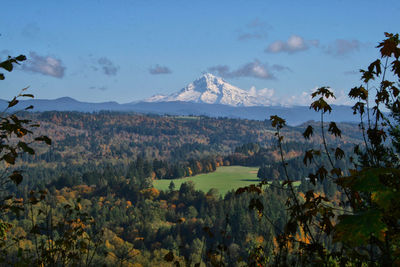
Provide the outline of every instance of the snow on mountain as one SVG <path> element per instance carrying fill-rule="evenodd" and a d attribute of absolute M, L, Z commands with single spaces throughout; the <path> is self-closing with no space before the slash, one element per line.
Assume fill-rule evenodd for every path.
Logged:
<path fill-rule="evenodd" d="M 233 106 L 267 106 L 271 105 L 271 100 L 266 97 L 259 96 L 253 91 L 247 91 L 231 85 L 221 78 L 208 73 L 206 73 L 201 77 L 188 85 L 179 91 L 170 95 L 155 95 L 143 101 L 148 102 L 165 102 L 178 101 L 213 104 L 221 104 Z"/>

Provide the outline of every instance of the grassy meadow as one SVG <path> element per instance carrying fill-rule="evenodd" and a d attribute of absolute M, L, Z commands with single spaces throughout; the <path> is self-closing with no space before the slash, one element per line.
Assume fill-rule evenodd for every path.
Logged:
<path fill-rule="evenodd" d="M 167 190 L 170 183 L 172 180 L 174 183 L 176 188 L 179 189 L 180 185 L 185 182 L 189 181 L 193 181 L 195 184 L 195 188 L 202 191 L 207 192 L 212 188 L 217 188 L 221 195 L 225 195 L 228 191 L 233 190 L 251 184 L 255 184 L 259 182 L 257 175 L 258 167 L 230 166 L 223 166 L 218 168 L 215 172 L 204 174 L 200 174 L 195 176 L 178 179 L 164 180 L 155 180 L 153 183 L 155 188 L 162 190 Z"/>

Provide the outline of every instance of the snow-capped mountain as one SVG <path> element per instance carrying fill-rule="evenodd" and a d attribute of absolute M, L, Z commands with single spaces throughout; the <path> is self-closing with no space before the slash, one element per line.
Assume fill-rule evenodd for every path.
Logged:
<path fill-rule="evenodd" d="M 319 113 L 314 112 L 306 106 L 296 106 L 288 107 L 277 105 L 273 95 L 273 90 L 263 89 L 257 91 L 254 87 L 247 91 L 231 85 L 222 79 L 211 74 L 204 74 L 203 76 L 188 85 L 179 91 L 170 95 L 157 95 L 143 101 L 121 104 L 114 102 L 93 103 L 87 102 L 83 102 L 67 97 L 50 100 L 42 99 L 37 99 L 21 100 L 17 107 L 12 107 L 11 110 L 22 110 L 31 105 L 35 106 L 34 111 L 68 111 L 91 112 L 107 111 L 124 112 L 133 112 L 151 114 L 186 116 L 191 115 L 215 117 L 225 117 L 258 120 L 265 120 L 271 115 L 277 115 L 286 119 L 288 125 L 297 125 L 305 122 L 309 120 L 319 120 Z M 327 120 L 340 121 L 354 121 L 353 110 L 348 106 L 335 106 L 334 111 L 328 115 Z M 0 109 L 4 109 L 9 105 L 9 101 L 0 99 Z"/>
<path fill-rule="evenodd" d="M 268 99 L 257 96 L 252 92 L 241 89 L 230 84 L 221 78 L 208 73 L 206 73 L 201 77 L 188 85 L 179 91 L 170 95 L 155 95 L 143 101 L 148 102 L 166 102 L 177 101 L 212 104 L 221 104 L 233 106 L 266 106 L 272 104 Z"/>

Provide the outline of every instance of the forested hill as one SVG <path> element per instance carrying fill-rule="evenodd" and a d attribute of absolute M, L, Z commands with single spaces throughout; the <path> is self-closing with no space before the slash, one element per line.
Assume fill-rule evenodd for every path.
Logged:
<path fill-rule="evenodd" d="M 38 184 L 45 185 L 55 180 L 64 177 L 81 181 L 83 176 L 94 176 L 93 170 L 102 173 L 105 169 L 116 168 L 121 174 L 144 178 L 149 177 L 153 179 L 168 179 L 194 175 L 200 173 L 214 171 L 216 167 L 224 165 L 242 165 L 258 167 L 264 164 L 270 164 L 279 160 L 274 133 L 269 121 L 260 121 L 220 118 L 198 117 L 181 117 L 155 116 L 121 113 L 43 112 L 45 113 L 26 113 L 22 115 L 40 124 L 39 133 L 46 133 L 53 141 L 52 147 L 43 145 L 35 147 L 36 155 L 24 155 L 16 165 L 25 169 L 30 178 L 23 181 L 31 186 Z M 289 158 L 302 157 L 301 152 L 319 143 L 320 137 L 317 133 L 306 143 L 302 135 L 305 126 L 284 128 L 283 133 Z M 339 124 L 344 133 L 340 139 L 328 137 L 330 143 L 338 142 L 344 147 L 360 142 L 356 137 L 357 126 L 350 124 Z M 250 143 L 254 143 L 263 148 L 262 153 L 250 154 L 246 152 L 252 150 L 238 152 L 237 148 Z M 97 184 L 99 181 L 88 178 L 87 184 Z"/>
<path fill-rule="evenodd" d="M 11 108 L 10 110 L 23 109 L 29 106 L 33 105 L 36 111 L 44 112 L 47 111 L 65 111 L 88 112 L 98 112 L 102 111 L 117 112 L 135 112 L 147 114 L 155 114 L 162 115 L 166 114 L 180 116 L 194 115 L 199 116 L 224 117 L 257 120 L 263 120 L 272 115 L 276 115 L 286 118 L 289 125 L 298 125 L 308 120 L 319 120 L 319 114 L 311 110 L 306 106 L 232 106 L 221 104 L 196 103 L 180 101 L 156 102 L 157 103 L 145 102 L 141 102 L 121 104 L 114 102 L 92 103 L 78 101 L 69 97 L 63 97 L 54 100 L 40 99 L 21 100 L 15 109 Z M 350 106 L 338 105 L 333 105 L 334 108 L 331 114 L 326 114 L 328 119 L 340 122 L 358 122 L 358 118 L 353 116 L 353 111 Z M 0 99 L 0 109 L 6 108 L 9 101 Z"/>
<path fill-rule="evenodd" d="M 61 160 L 66 163 L 82 162 L 108 159 L 119 160 L 130 160 L 140 155 L 144 158 L 173 161 L 179 161 L 190 158 L 199 158 L 213 154 L 225 155 L 234 151 L 236 147 L 248 143 L 258 143 L 264 147 L 269 147 L 275 143 L 274 131 L 270 125 L 270 121 L 260 121 L 220 118 L 198 117 L 176 117 L 143 115 L 120 113 L 89 113 L 67 112 L 46 112 L 40 113 L 24 114 L 41 125 L 40 130 L 48 135 L 53 141 L 53 145 L 49 148 L 44 148 L 38 151 L 35 156 L 26 158 L 26 160 L 34 161 L 40 159 L 49 162 Z M 351 124 L 340 124 L 344 134 L 340 141 L 344 143 L 355 143 L 359 142 L 355 133 L 359 128 Z M 302 133 L 305 127 L 286 127 L 283 132 L 286 141 L 303 142 Z M 309 142 L 314 142 L 319 137 L 317 136 Z"/>
<path fill-rule="evenodd" d="M 38 214 L 36 219 L 45 233 L 47 215 L 41 215 L 42 210 L 53 208 L 54 218 L 64 218 L 69 206 L 77 211 L 81 209 L 93 217 L 95 224 L 88 229 L 89 236 L 100 244 L 93 261 L 110 265 L 117 260 L 140 263 L 144 266 L 173 266 L 166 264 L 165 257 L 169 251 L 181 250 L 180 260 L 187 258 L 195 260 L 201 259 L 204 248 L 212 259 L 217 254 L 220 243 L 229 248 L 228 267 L 239 261 L 247 261 L 249 252 L 264 242 L 272 244 L 274 228 L 254 211 L 248 211 L 248 204 L 255 195 L 251 192 L 239 195 L 229 192 L 222 199 L 216 190 L 197 191 L 193 183 L 184 183 L 177 189 L 171 183 L 168 191 L 160 191 L 153 187 L 153 179 L 169 177 L 169 172 L 178 177 L 183 174 L 178 171 L 183 169 L 198 172 L 214 171 L 217 164 L 262 165 L 263 176 L 282 179 L 274 170 L 276 166 L 281 166 L 274 131 L 269 122 L 221 118 L 148 116 L 122 113 L 41 112 L 21 114 L 41 124 L 39 131 L 47 134 L 54 141 L 51 146 L 35 146 L 35 155 L 23 155 L 16 167 L 24 171 L 24 181 L 14 191 L 19 200 L 34 199 L 29 193 L 31 189 L 44 189 L 50 193 L 47 200 L 31 210 Z M 317 132 L 306 144 L 302 135 L 305 127 L 285 127 L 283 131 L 286 155 L 289 160 L 288 171 L 295 179 L 299 178 L 297 164 L 304 150 L 320 143 Z M 284 202 L 286 198 L 285 191 L 278 190 L 279 183 L 275 180 L 270 188 L 265 188 L 262 203 L 268 216 L 275 222 L 276 227 L 283 228 L 286 217 Z M 351 137 L 358 127 L 350 124 L 339 124 L 343 132 L 340 145 L 345 148 L 361 140 Z M 21 233 L 29 233 L 34 222 L 30 222 L 26 212 L 20 221 L 15 221 L 16 231 L 10 234 L 10 241 Z M 342 197 L 331 182 L 317 185 L 316 189 L 340 201 Z M 17 237 L 26 249 L 26 256 L 34 251 L 34 239 L 26 235 Z M 314 187 L 304 178 L 298 189 L 304 192 Z M 18 248 L 10 247 L 8 254 L 17 259 Z M 12 214 L 4 218 L 10 221 L 16 218 Z M 329 142 L 333 143 L 338 141 L 328 136 Z"/>

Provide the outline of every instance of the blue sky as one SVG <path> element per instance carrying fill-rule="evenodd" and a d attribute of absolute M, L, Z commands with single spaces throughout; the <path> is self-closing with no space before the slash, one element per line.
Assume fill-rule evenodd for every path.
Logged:
<path fill-rule="evenodd" d="M 38 98 L 52 99 L 67 96 L 83 101 L 97 102 L 112 101 L 123 103 L 140 100 L 159 93 L 168 94 L 177 91 L 206 72 L 211 72 L 242 89 L 249 90 L 253 87 L 260 92 L 272 92 L 278 103 L 288 101 L 294 104 L 303 104 L 306 93 L 318 86 L 330 85 L 339 96 L 359 83 L 358 69 L 364 68 L 378 56 L 376 45 L 384 36 L 384 32 L 399 32 L 400 1 L 313 0 L 295 1 L 216 1 L 129 0 L 39 1 L 14 1 L 3 0 L 0 21 L 0 59 L 12 55 L 25 54 L 29 60 L 12 73 L 7 74 L 6 80 L 1 82 L 1 99 L 8 99 L 16 94 L 20 88 L 30 86 L 30 91 Z M 337 103 L 346 103 L 343 96 Z"/>

